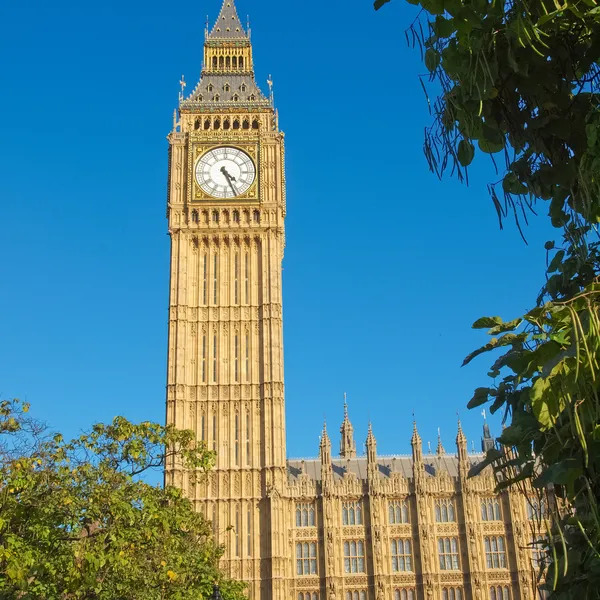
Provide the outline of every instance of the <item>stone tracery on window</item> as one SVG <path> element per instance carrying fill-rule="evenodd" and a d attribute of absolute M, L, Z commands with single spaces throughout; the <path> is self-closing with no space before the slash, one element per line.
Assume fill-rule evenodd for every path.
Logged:
<path fill-rule="evenodd" d="M 463 600 L 463 593 L 462 588 L 458 587 L 442 587 L 442 600 Z"/>
<path fill-rule="evenodd" d="M 296 503 L 296 527 L 310 527 L 315 526 L 315 509 L 313 503 Z"/>
<path fill-rule="evenodd" d="M 399 539 L 391 541 L 391 549 L 392 571 L 395 572 L 413 571 L 412 558 L 412 552 L 411 541 L 407 539 L 406 540 Z"/>
<path fill-rule="evenodd" d="M 510 600 L 510 590 L 508 586 L 492 586 L 490 589 L 490 600 Z"/>
<path fill-rule="evenodd" d="M 344 569 L 346 573 L 365 573 L 365 561 L 364 542 L 360 540 L 344 542 Z"/>
<path fill-rule="evenodd" d="M 367 600 L 366 590 L 348 590 L 350 591 L 346 591 L 345 599 L 348 600 Z"/>
<path fill-rule="evenodd" d="M 350 501 L 348 502 L 342 502 L 342 521 L 343 525 L 362 525 L 363 523 L 361 501 Z"/>
<path fill-rule="evenodd" d="M 456 522 L 456 517 L 454 503 L 452 499 L 446 499 L 437 499 L 435 502 L 435 516 L 436 522 Z"/>
<path fill-rule="evenodd" d="M 497 521 L 501 520 L 501 514 L 500 503 L 498 498 L 485 498 L 481 500 L 481 516 L 483 521 Z"/>
<path fill-rule="evenodd" d="M 401 589 L 394 589 L 394 600 L 415 600 L 415 593 L 414 589 L 410 588 L 405 588 Z"/>
<path fill-rule="evenodd" d="M 408 504 L 406 500 L 395 500 L 389 502 L 389 511 L 388 509 L 389 524 L 396 524 L 409 523 L 410 521 Z"/>
<path fill-rule="evenodd" d="M 297 574 L 300 575 L 311 575 L 317 573 L 317 553 L 316 542 L 305 543 L 296 543 L 296 552 Z"/>
<path fill-rule="evenodd" d="M 458 545 L 458 541 L 456 537 L 449 538 L 438 538 L 438 551 L 440 570 L 459 570 Z"/>
<path fill-rule="evenodd" d="M 506 554 L 505 541 L 503 536 L 486 536 L 484 539 L 484 543 L 487 567 L 490 569 L 507 568 Z"/>

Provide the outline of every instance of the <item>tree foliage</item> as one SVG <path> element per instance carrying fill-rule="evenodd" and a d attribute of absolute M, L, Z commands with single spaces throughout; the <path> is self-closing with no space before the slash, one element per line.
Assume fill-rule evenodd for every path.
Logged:
<path fill-rule="evenodd" d="M 546 202 L 549 219 L 556 229 L 561 243 L 547 242 L 546 280 L 532 310 L 506 323 L 499 317 L 484 317 L 475 322 L 474 328 L 487 328 L 492 339 L 465 359 L 465 365 L 481 354 L 502 351 L 492 362 L 489 386 L 477 388 L 468 406 L 472 408 L 491 402 L 491 412 L 502 411 L 507 427 L 480 469 L 492 464 L 501 486 L 520 486 L 530 494 L 534 490 L 547 499 L 548 514 L 538 523 L 547 533 L 544 545 L 548 556 L 538 578 L 545 580 L 553 598 L 600 598 L 600 407 L 600 262 L 597 224 L 600 219 L 600 4 L 595 0 L 407 0 L 421 9 L 407 33 L 409 42 L 420 48 L 430 79 L 441 92 L 430 104 L 433 121 L 426 131 L 424 150 L 431 169 L 440 177 L 448 168 L 468 183 L 468 169 L 478 152 L 491 156 L 500 179 L 488 185 L 501 225 L 510 214 L 520 227 L 542 202 Z M 391 0 L 376 0 L 377 9 Z"/>
<path fill-rule="evenodd" d="M 175 488 L 150 485 L 141 479 L 154 469 L 163 469 L 166 460 L 176 456 L 183 466 L 201 474 L 212 465 L 213 455 L 197 442 L 193 433 L 150 423 L 134 424 L 119 416 L 109 425 L 96 424 L 90 432 L 66 442 L 60 434 L 53 434 L 28 416 L 28 405 L 14 400 L 0 402 L 0 597 L 8 599 L 179 600 L 206 598 L 211 594 L 213 583 L 218 582 L 226 600 L 240 600 L 245 597 L 242 584 L 227 580 L 217 568 L 222 549 L 213 542 L 211 526 Z"/>

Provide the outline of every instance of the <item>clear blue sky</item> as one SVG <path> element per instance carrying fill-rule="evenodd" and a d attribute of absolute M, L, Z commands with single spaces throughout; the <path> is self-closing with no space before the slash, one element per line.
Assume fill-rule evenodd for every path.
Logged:
<path fill-rule="evenodd" d="M 462 357 L 487 338 L 469 327 L 482 314 L 514 316 L 532 305 L 543 281 L 544 241 L 552 235 L 543 218 L 533 219 L 525 247 L 511 221 L 501 233 L 485 184 L 497 178 L 488 159 L 475 161 L 469 188 L 448 177 L 441 183 L 428 170 L 422 149 L 424 127 L 431 121 L 417 75 L 425 73 L 418 52 L 407 47 L 403 33 L 415 16 L 414 6 L 395 0 L 376 13 L 370 0 L 236 1 L 240 14 L 250 13 L 258 81 L 265 90 L 268 73 L 273 75 L 281 128 L 286 132 L 288 197 L 287 246 L 284 267 L 284 320 L 288 449 L 289 456 L 315 456 L 325 414 L 337 448 L 345 391 L 360 448 L 371 418 L 381 454 L 408 452 L 413 409 L 423 438 L 434 446 L 439 425 L 447 449 L 453 450 L 458 410 L 468 437 L 479 445 L 482 416 L 465 408 L 474 388 L 487 383 L 487 358 L 461 370 Z M 163 420 L 164 402 L 169 244 L 165 217 L 167 141 L 182 72 L 193 86 L 199 77 L 205 16 L 216 17 L 222 0 L 180 3 L 135 0 L 99 2 L 4 2 L 0 7 L 0 206 L 0 395 L 30 400 L 37 414 L 69 435 L 121 413 L 134 420 Z"/>

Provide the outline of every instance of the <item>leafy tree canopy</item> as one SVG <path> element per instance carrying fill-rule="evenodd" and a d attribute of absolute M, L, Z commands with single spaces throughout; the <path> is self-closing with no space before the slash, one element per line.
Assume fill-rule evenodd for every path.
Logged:
<path fill-rule="evenodd" d="M 95 424 L 90 432 L 66 442 L 60 434 L 52 434 L 28 415 L 29 406 L 17 400 L 0 402 L 0 596 L 7 599 L 180 600 L 208 598 L 215 582 L 219 582 L 225 600 L 244 599 L 243 584 L 226 579 L 217 566 L 223 550 L 214 543 L 210 525 L 177 489 L 150 485 L 141 479 L 152 469 L 163 469 L 166 460 L 178 460 L 182 466 L 201 474 L 213 464 L 213 455 L 197 442 L 193 433 L 151 423 L 134 424 L 119 416 L 109 425 Z"/>
<path fill-rule="evenodd" d="M 502 411 L 508 426 L 480 469 L 490 465 L 502 474 L 500 486 L 520 486 L 529 496 L 536 491 L 547 497 L 540 527 L 546 533 L 546 563 L 538 575 L 554 598 L 600 598 L 600 412 L 600 265 L 598 227 L 600 220 L 600 4 L 595 0 L 406 0 L 422 9 L 407 31 L 408 40 L 420 48 L 431 81 L 439 85 L 440 95 L 430 103 L 433 122 L 426 132 L 425 153 L 431 169 L 440 176 L 449 168 L 468 183 L 468 168 L 478 152 L 491 155 L 500 178 L 488 187 L 501 224 L 510 213 L 519 227 L 540 204 L 546 201 L 548 215 L 561 240 L 547 242 L 546 280 L 532 310 L 505 323 L 500 317 L 485 317 L 475 322 L 474 328 L 487 328 L 491 341 L 465 358 L 465 365 L 481 354 L 501 350 L 490 369 L 491 384 L 477 389 L 469 404 L 471 408 L 491 402 L 491 412 Z M 391 0 L 377 0 L 376 10 Z M 498 281 L 498 285 L 511 286 L 511 281 Z"/>

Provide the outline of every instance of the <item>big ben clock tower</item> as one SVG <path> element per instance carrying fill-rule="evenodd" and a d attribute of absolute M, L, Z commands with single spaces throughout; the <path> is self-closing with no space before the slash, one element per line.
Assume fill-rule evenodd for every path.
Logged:
<path fill-rule="evenodd" d="M 284 557 L 282 492 L 285 486 L 286 468 L 282 330 L 281 266 L 284 247 L 285 191 L 283 134 L 279 129 L 272 99 L 265 97 L 255 82 L 251 39 L 239 20 L 233 0 L 225 0 L 213 29 L 206 32 L 201 78 L 191 95 L 181 98 L 169 144 L 168 218 L 171 248 L 167 399 L 167 422 L 183 429 L 190 429 L 217 454 L 216 465 L 206 480 L 197 481 L 175 463 L 168 464 L 166 482 L 181 487 L 213 524 L 216 538 L 227 546 L 223 564 L 230 576 L 247 581 L 252 599 L 278 598 Z"/>

